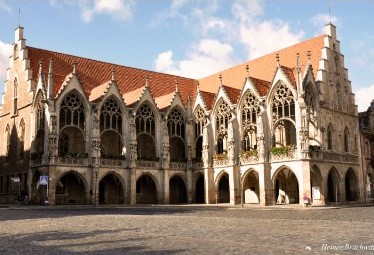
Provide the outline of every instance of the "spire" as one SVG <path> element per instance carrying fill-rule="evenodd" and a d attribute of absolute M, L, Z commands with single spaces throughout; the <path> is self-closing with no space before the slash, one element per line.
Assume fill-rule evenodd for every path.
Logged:
<path fill-rule="evenodd" d="M 279 53 L 277 53 L 276 56 L 277 65 L 279 68 L 280 64 L 280 60 Z"/>
<path fill-rule="evenodd" d="M 296 60 L 297 64 L 296 62 L 297 68 L 297 69 L 298 74 L 301 70 L 300 65 L 300 58 L 299 60 L 300 55 L 298 51 L 296 54 Z"/>
<path fill-rule="evenodd" d="M 111 71 L 111 81 L 115 81 L 115 77 L 116 71 L 114 67 L 113 67 Z"/>
<path fill-rule="evenodd" d="M 187 106 L 191 106 L 190 93 L 188 93 L 187 98 Z"/>
<path fill-rule="evenodd" d="M 77 65 L 77 61 L 73 61 L 73 73 L 75 76 L 76 72 L 77 68 L 76 70 Z"/>
<path fill-rule="evenodd" d="M 200 86 L 199 81 L 197 81 L 196 86 L 197 92 L 200 92 Z"/>
<path fill-rule="evenodd" d="M 222 74 L 220 74 L 219 77 L 220 82 L 220 86 L 222 86 L 223 85 L 222 80 Z"/>
<path fill-rule="evenodd" d="M 51 57 L 49 60 L 48 80 L 48 89 L 47 94 L 48 92 L 48 98 L 52 98 L 53 96 L 53 89 L 54 85 L 53 76 L 53 62 Z"/>
<path fill-rule="evenodd" d="M 179 92 L 179 84 L 176 78 L 175 80 L 175 92 Z"/>
<path fill-rule="evenodd" d="M 247 63 L 246 68 L 247 78 L 249 78 L 249 65 Z"/>

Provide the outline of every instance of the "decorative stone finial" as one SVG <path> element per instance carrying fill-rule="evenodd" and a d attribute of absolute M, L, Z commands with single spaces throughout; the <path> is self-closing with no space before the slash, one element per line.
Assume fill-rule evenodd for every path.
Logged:
<path fill-rule="evenodd" d="M 221 87 L 223 85 L 222 82 L 222 74 L 220 74 L 219 76 L 220 82 Z"/>
<path fill-rule="evenodd" d="M 277 66 L 280 66 L 280 58 L 278 52 L 276 55 Z"/>
<path fill-rule="evenodd" d="M 196 86 L 197 92 L 200 92 L 199 83 L 199 81 L 197 81 Z"/>
<path fill-rule="evenodd" d="M 311 65 L 311 51 L 309 51 L 311 50 L 307 51 L 308 65 Z"/>
<path fill-rule="evenodd" d="M 73 61 L 73 74 L 77 74 L 76 73 L 77 68 L 76 70 L 77 67 L 77 61 Z"/>
<path fill-rule="evenodd" d="M 176 78 L 175 80 L 175 92 L 179 92 L 179 84 Z"/>
<path fill-rule="evenodd" d="M 49 69 L 48 73 L 51 74 L 53 74 L 53 61 L 51 57 L 49 60 Z"/>
<path fill-rule="evenodd" d="M 145 87 L 149 87 L 149 75 L 145 75 L 145 80 L 146 82 Z"/>
<path fill-rule="evenodd" d="M 247 63 L 246 68 L 247 78 L 249 78 L 249 65 Z"/>
<path fill-rule="evenodd" d="M 39 76 L 43 75 L 42 74 L 42 67 L 43 61 L 41 60 L 38 61 L 39 67 Z"/>
<path fill-rule="evenodd" d="M 299 57 L 300 59 L 300 54 L 298 53 L 296 53 L 297 59 L 296 57 L 297 64 L 296 62 L 297 66 L 297 71 L 300 72 L 301 71 Z"/>
<path fill-rule="evenodd" d="M 111 79 L 113 81 L 115 81 L 115 77 L 116 71 L 114 67 L 113 67 L 111 71 L 111 76 L 112 74 Z"/>

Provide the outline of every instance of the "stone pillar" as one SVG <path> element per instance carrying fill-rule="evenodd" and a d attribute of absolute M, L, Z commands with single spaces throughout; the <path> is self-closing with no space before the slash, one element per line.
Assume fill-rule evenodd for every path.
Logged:
<path fill-rule="evenodd" d="M 231 170 L 229 175 L 229 179 L 230 197 L 230 204 L 234 205 L 240 203 L 241 198 L 240 185 L 240 171 L 239 166 L 235 165 L 234 165 Z"/>
<path fill-rule="evenodd" d="M 214 177 L 214 169 L 211 167 L 205 167 L 204 170 L 204 177 L 205 195 L 205 203 L 208 204 L 212 204 L 216 203 L 216 195 Z"/>
<path fill-rule="evenodd" d="M 170 151 L 169 137 L 167 123 L 167 122 L 163 117 L 161 125 L 162 139 L 162 153 L 161 165 L 163 169 L 168 169 L 170 164 L 170 156 L 169 149 Z"/>
<path fill-rule="evenodd" d="M 54 174 L 51 174 L 52 171 L 50 171 L 51 166 L 50 168 L 49 166 L 49 178 L 48 193 L 48 197 L 49 205 L 53 206 L 54 204 L 55 206 L 55 199 L 56 183 L 57 179 L 55 179 Z"/>
<path fill-rule="evenodd" d="M 161 201 L 165 204 L 170 204 L 170 192 L 169 181 L 170 177 L 169 172 L 168 170 L 159 170 L 164 172 L 160 175 L 163 176 L 163 184 L 160 184 L 161 187 L 163 187 L 163 201 Z"/>
<path fill-rule="evenodd" d="M 132 168 L 130 170 L 130 195 L 129 193 L 130 204 L 133 205 L 137 203 L 136 198 L 136 169 Z"/>
<path fill-rule="evenodd" d="M 275 200 L 274 190 L 274 186 L 271 175 L 271 165 L 269 162 L 265 162 L 263 166 L 264 166 L 263 171 L 263 175 L 262 179 L 260 174 L 259 176 L 260 182 L 260 193 L 263 193 L 263 195 L 265 198 L 265 205 L 274 205 L 276 201 Z"/>
<path fill-rule="evenodd" d="M 311 199 L 312 195 L 311 191 L 310 172 L 310 166 L 309 161 L 302 161 L 301 163 L 302 175 L 302 179 L 297 181 L 299 181 L 299 191 L 300 189 L 299 196 L 299 203 L 302 204 L 304 203 L 303 198 L 304 194 L 305 195 L 309 198 L 309 203 L 311 203 Z"/>
<path fill-rule="evenodd" d="M 129 113 L 129 155 L 128 164 L 130 168 L 132 168 L 136 167 L 137 151 L 136 129 L 135 119 L 133 114 Z M 133 200 L 131 199 L 130 199 L 131 201 Z"/>
<path fill-rule="evenodd" d="M 193 175 L 192 170 L 188 170 L 186 173 L 187 181 L 186 185 L 187 193 L 187 201 L 188 203 L 192 203 L 194 202 L 193 199 L 193 189 L 194 191 L 193 184 Z"/>

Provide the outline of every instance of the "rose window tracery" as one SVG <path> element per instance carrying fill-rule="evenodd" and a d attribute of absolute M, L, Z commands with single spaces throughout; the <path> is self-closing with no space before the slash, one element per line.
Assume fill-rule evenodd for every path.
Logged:
<path fill-rule="evenodd" d="M 84 130 L 85 126 L 85 110 L 83 104 L 80 99 L 79 96 L 74 93 L 70 93 L 62 102 L 60 112 L 60 128 L 67 126 L 75 126 L 80 128 Z"/>
<path fill-rule="evenodd" d="M 102 107 L 100 117 L 100 131 L 102 132 L 107 129 L 117 130 L 120 134 L 122 131 L 122 121 L 121 110 L 115 99 L 111 98 L 110 99 L 106 101 Z"/>
<path fill-rule="evenodd" d="M 242 108 L 242 128 L 243 132 L 242 147 L 243 150 L 257 149 L 257 138 L 256 140 L 257 132 L 257 114 L 259 113 L 260 109 L 259 105 L 259 101 L 253 94 L 249 93 L 248 93 L 244 99 L 243 101 Z"/>

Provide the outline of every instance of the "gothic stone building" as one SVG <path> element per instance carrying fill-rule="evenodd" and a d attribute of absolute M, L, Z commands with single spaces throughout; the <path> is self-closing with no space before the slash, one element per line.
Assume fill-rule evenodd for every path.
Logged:
<path fill-rule="evenodd" d="M 334 25 L 328 23 L 325 34 L 247 62 L 202 79 L 196 80 L 103 62 L 27 46 L 22 27 L 15 29 L 15 41 L 7 75 L 0 118 L 1 141 L 0 199 L 3 204 L 13 202 L 20 191 L 27 191 L 32 203 L 40 203 L 47 196 L 51 205 L 70 204 L 227 203 L 251 203 L 263 205 L 302 203 L 306 197 L 312 205 L 319 205 L 363 201 L 364 197 L 358 115 L 350 83 Z M 41 184 L 39 176 L 48 176 Z"/>

